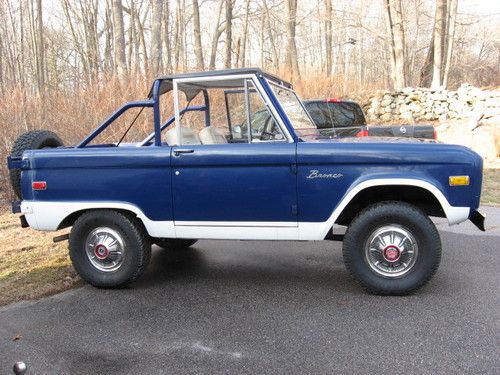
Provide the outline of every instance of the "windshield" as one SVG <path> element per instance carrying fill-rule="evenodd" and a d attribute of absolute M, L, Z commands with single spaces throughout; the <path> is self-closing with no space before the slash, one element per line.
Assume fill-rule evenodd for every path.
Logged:
<path fill-rule="evenodd" d="M 270 86 L 281 105 L 285 113 L 289 119 L 294 129 L 316 129 L 316 125 L 314 124 L 306 110 L 304 108 L 301 102 L 295 93 L 291 90 L 270 82 Z"/>

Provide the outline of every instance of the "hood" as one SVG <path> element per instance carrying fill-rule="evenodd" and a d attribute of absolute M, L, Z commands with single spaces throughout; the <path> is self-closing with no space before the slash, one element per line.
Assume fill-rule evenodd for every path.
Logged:
<path fill-rule="evenodd" d="M 392 143 L 400 143 L 419 144 L 424 143 L 428 144 L 433 143 L 439 143 L 438 141 L 431 139 L 427 139 L 404 137 L 385 137 L 379 136 L 357 137 L 330 138 L 319 135 L 309 135 L 301 137 L 302 141 L 307 142 L 332 143 Z"/>

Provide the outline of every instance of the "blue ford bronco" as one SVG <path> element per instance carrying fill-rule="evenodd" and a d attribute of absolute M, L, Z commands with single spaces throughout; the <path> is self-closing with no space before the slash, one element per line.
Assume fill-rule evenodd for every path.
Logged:
<path fill-rule="evenodd" d="M 135 281 L 147 267 L 153 243 L 163 248 L 187 248 L 200 239 L 251 240 L 343 240 L 343 261 L 353 277 L 371 293 L 390 295 L 408 294 L 427 283 L 440 265 L 441 245 L 439 234 L 429 216 L 446 217 L 450 225 L 469 220 L 484 231 L 484 218 L 478 211 L 482 179 L 482 160 L 479 155 L 464 147 L 420 140 L 370 137 L 337 139 L 322 137 L 290 84 L 258 69 L 235 69 L 165 76 L 156 79 L 146 100 L 126 103 L 77 145 L 65 148 L 57 135 L 49 131 L 31 131 L 18 137 L 8 161 L 13 188 L 20 200 L 13 202 L 13 211 L 21 214 L 21 226 L 49 232 L 72 226 L 70 235 L 58 236 L 55 240 L 69 239 L 69 253 L 75 269 L 84 280 L 97 287 L 120 287 Z M 122 131 L 103 137 L 122 114 L 132 108 L 149 109 L 151 115 L 141 124 L 134 120 Z M 344 235 L 334 235 L 333 227 L 347 227 Z"/>

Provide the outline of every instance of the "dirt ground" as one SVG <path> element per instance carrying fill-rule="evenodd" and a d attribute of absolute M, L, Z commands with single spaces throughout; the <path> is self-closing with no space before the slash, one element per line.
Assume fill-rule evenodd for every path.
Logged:
<path fill-rule="evenodd" d="M 3 210 L 0 217 L 0 306 L 22 300 L 39 298 L 43 296 L 53 294 L 68 289 L 81 282 L 71 265 L 67 249 L 67 241 L 55 243 L 51 240 L 55 235 L 62 234 L 68 231 L 66 230 L 56 234 L 35 231 L 29 228 L 21 228 L 18 215 L 11 214 Z"/>

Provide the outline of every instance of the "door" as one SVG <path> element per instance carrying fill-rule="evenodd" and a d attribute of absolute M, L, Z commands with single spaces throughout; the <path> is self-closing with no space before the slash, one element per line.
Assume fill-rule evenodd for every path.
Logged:
<path fill-rule="evenodd" d="M 232 77 L 228 82 L 216 81 L 212 90 L 209 83 L 204 83 L 203 88 L 207 90 L 210 98 L 210 120 L 199 116 L 205 123 L 200 126 L 192 119 L 184 118 L 176 125 L 181 127 L 178 144 L 172 148 L 172 176 L 174 221 L 176 226 L 227 226 L 264 227 L 297 227 L 296 156 L 296 144 L 288 141 L 282 131 L 267 132 L 257 118 L 268 120 L 268 116 L 254 116 L 263 111 L 268 111 L 262 95 L 253 85 L 251 80 L 236 80 Z M 235 93 L 229 99 L 222 91 L 231 89 Z M 233 112 L 222 115 L 222 109 Z M 190 82 L 189 89 L 193 90 L 194 83 Z"/>
<path fill-rule="evenodd" d="M 174 147 L 172 153 L 174 219 L 176 225 L 191 225 L 293 226 L 297 226 L 295 158 L 295 143 L 270 143 L 252 144 L 236 143 L 220 145 L 195 145 Z"/>

